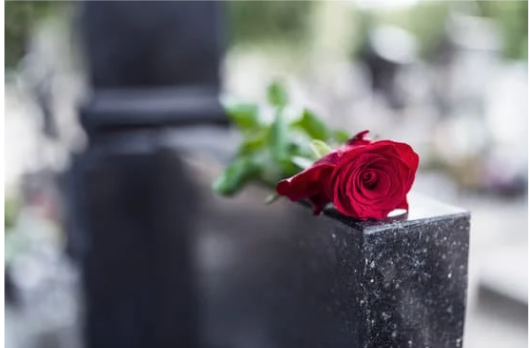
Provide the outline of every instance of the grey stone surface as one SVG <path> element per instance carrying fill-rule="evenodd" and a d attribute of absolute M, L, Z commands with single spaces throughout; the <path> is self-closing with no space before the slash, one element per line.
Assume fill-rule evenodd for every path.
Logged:
<path fill-rule="evenodd" d="M 344 221 L 352 230 L 337 227 L 338 233 L 344 241 L 351 239 L 350 234 L 361 234 L 361 257 L 358 274 L 355 281 L 359 283 L 359 315 L 360 347 L 462 347 L 467 281 L 467 267 L 469 243 L 469 215 L 456 209 L 447 207 L 420 196 L 412 196 L 410 214 L 401 220 L 386 222 L 360 222 Z M 359 256 L 350 254 L 351 259 Z M 346 255 L 350 251 L 342 250 Z"/>
<path fill-rule="evenodd" d="M 203 296 L 207 305 L 203 307 L 208 347 L 289 347 L 334 347 L 384 348 L 397 347 L 429 347 L 433 348 L 462 347 L 466 299 L 469 216 L 465 211 L 449 207 L 412 194 L 410 214 L 382 222 L 359 222 L 339 216 L 330 210 L 322 217 L 314 217 L 306 206 L 282 200 L 265 209 L 258 197 L 266 197 L 267 189 L 250 188 L 234 199 L 210 198 L 206 191 L 199 238 Z"/>

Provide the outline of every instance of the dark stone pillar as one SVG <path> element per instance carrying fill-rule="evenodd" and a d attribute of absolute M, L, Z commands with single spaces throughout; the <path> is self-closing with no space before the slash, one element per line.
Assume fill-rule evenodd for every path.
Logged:
<path fill-rule="evenodd" d="M 80 23 L 87 47 L 86 54 L 91 83 L 94 88 L 126 88 L 190 86 L 220 88 L 219 64 L 222 53 L 222 3 L 214 1 L 183 1 L 178 4 L 166 1 L 87 1 L 80 4 Z"/>
<path fill-rule="evenodd" d="M 89 1 L 79 3 L 79 16 L 92 89 L 90 97 L 80 110 L 82 124 L 88 135 L 89 145 L 73 164 L 74 222 L 71 241 L 77 243 L 70 248 L 81 260 L 85 301 L 84 339 L 86 348 L 148 347 L 152 348 L 199 347 L 197 298 L 195 290 L 193 239 L 196 232 L 193 223 L 198 204 L 193 183 L 187 172 L 180 151 L 167 143 L 164 133 L 172 127 L 200 124 L 227 124 L 218 100 L 221 47 L 219 25 L 219 4 L 213 2 L 135 1 Z"/>

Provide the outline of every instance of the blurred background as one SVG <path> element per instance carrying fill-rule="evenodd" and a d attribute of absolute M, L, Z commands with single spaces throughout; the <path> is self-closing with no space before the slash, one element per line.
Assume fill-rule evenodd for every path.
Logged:
<path fill-rule="evenodd" d="M 408 142 L 423 158 L 414 190 L 472 211 L 468 314 L 464 343 L 467 348 L 527 347 L 528 271 L 527 267 L 528 105 L 528 1 L 471 1 L 361 0 L 355 1 L 232 1 L 224 3 L 225 51 L 222 60 L 222 94 L 259 101 L 267 84 L 273 78 L 282 78 L 298 101 L 313 106 L 331 125 L 344 127 L 352 133 L 369 128 L 373 135 Z M 6 207 L 5 262 L 10 274 L 5 288 L 12 301 L 23 299 L 32 311 L 6 308 L 6 347 L 41 347 L 36 341 L 37 333 L 62 329 L 61 344 L 50 339 L 49 346 L 73 347 L 78 333 L 70 327 L 78 308 L 76 267 L 63 257 L 65 238 L 61 219 L 60 174 L 68 164 L 70 153 L 84 148 L 86 140 L 77 120 L 77 107 L 86 95 L 87 85 L 82 52 L 75 25 L 75 5 L 69 2 L 39 1 L 6 1 L 5 6 L 5 128 L 6 164 L 5 169 Z"/>

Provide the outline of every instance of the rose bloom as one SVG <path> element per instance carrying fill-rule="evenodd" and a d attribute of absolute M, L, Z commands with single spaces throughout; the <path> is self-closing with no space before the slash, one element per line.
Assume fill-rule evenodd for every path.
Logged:
<path fill-rule="evenodd" d="M 288 197 L 292 201 L 307 199 L 312 203 L 314 215 L 318 215 L 326 205 L 332 202 L 338 211 L 345 215 L 361 220 L 374 219 L 385 219 L 392 210 L 399 209 L 408 209 L 407 194 L 410 190 L 414 181 L 419 162 L 419 157 L 408 144 L 388 140 L 372 141 L 366 137 L 367 131 L 363 131 L 355 136 L 344 145 L 326 155 L 317 161 L 309 168 L 287 179 L 281 180 L 277 185 L 276 190 L 279 195 Z"/>

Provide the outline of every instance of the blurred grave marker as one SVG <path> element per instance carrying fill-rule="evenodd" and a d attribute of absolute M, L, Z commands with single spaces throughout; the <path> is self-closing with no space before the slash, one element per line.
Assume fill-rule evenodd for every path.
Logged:
<path fill-rule="evenodd" d="M 86 2 L 79 3 L 81 29 L 86 46 L 86 56 L 92 90 L 90 98 L 81 110 L 81 121 L 90 141 L 87 150 L 74 162 L 72 188 L 75 209 L 71 241 L 78 241 L 69 249 L 81 259 L 86 309 L 84 338 L 86 347 L 110 348 L 121 347 L 198 347 L 198 315 L 192 255 L 192 241 L 195 231 L 192 223 L 198 204 L 194 186 L 184 166 L 179 149 L 171 148 L 166 137 L 168 127 L 199 124 L 223 124 L 227 122 L 217 98 L 219 90 L 219 63 L 221 51 L 219 23 L 220 5 L 215 2 L 128 1 L 120 2 Z"/>

